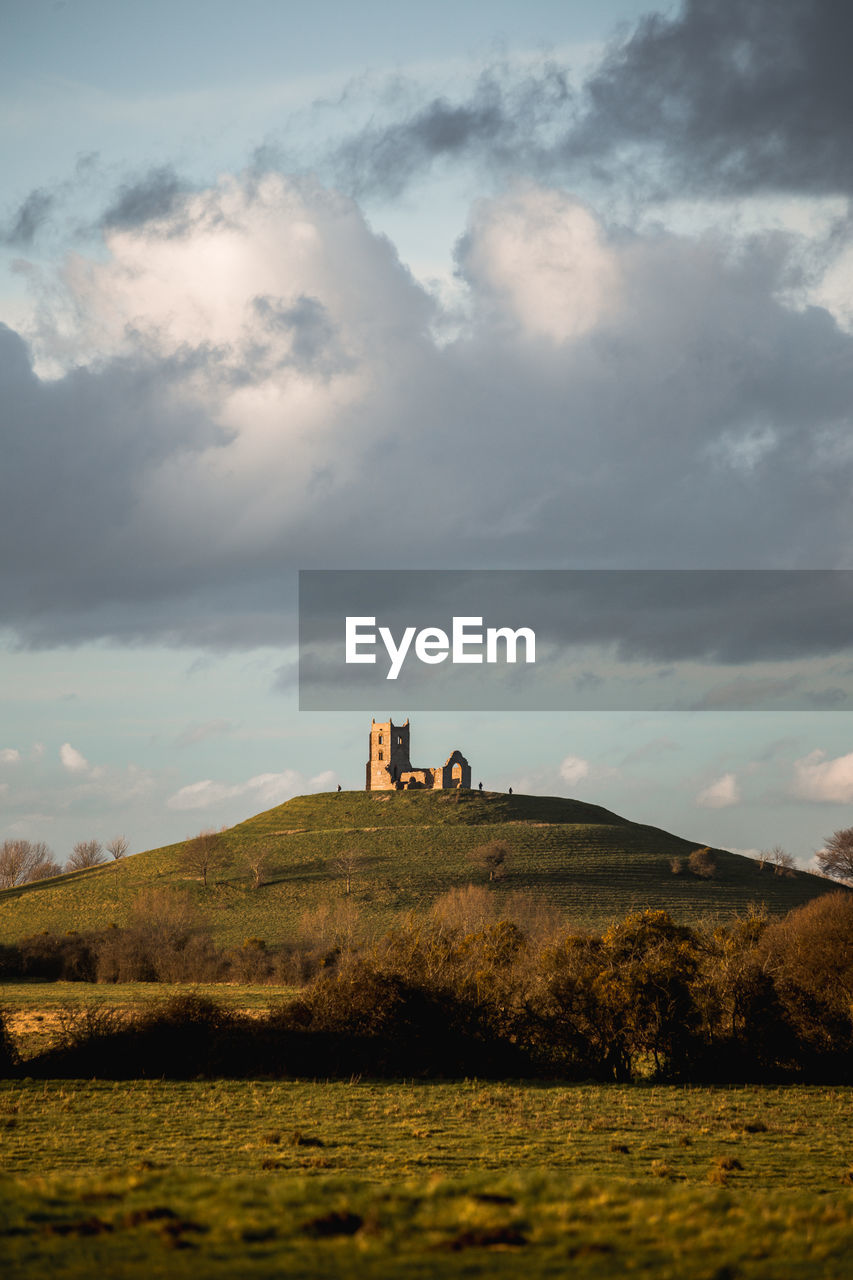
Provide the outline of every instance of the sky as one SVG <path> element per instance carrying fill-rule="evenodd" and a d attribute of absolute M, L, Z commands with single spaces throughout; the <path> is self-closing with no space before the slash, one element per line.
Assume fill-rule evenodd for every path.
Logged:
<path fill-rule="evenodd" d="M 302 569 L 851 569 L 853 557 L 853 228 L 851 224 L 853 91 L 847 65 L 853 14 L 831 0 L 696 0 L 655 8 L 644 2 L 363 4 L 201 0 L 133 6 L 98 0 L 0 0 L 0 837 L 44 839 L 63 860 L 76 840 L 125 834 L 135 852 L 240 820 L 302 792 L 363 785 L 370 715 L 351 711 L 299 712 L 295 685 L 297 572 Z M 411 717 L 414 764 L 437 764 L 459 747 L 487 787 L 576 796 L 708 844 L 750 851 L 781 844 L 805 867 L 833 829 L 853 823 L 853 719 L 849 710 L 765 710 L 758 699 L 749 710 L 422 711 Z M 403 720 L 411 708 L 386 703 L 371 714 Z"/>

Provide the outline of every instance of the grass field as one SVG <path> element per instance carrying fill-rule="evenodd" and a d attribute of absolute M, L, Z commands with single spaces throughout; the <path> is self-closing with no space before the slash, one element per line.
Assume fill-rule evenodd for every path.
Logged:
<path fill-rule="evenodd" d="M 842 1277 L 851 1266 L 850 1091 L 798 1088 L 695 1089 L 532 1085 L 228 1082 L 38 1083 L 22 1081 L 1 1088 L 4 1276 L 305 1276 L 502 1276 L 523 1267 L 528 1277 L 644 1275 L 702 1280 L 732 1277 Z"/>
<path fill-rule="evenodd" d="M 228 830 L 221 837 L 228 861 L 207 891 L 181 867 L 179 845 L 135 855 L 122 862 L 0 893 L 0 943 L 43 931 L 91 930 L 125 922 L 135 896 L 147 889 L 183 887 L 195 897 L 219 943 L 240 946 L 250 936 L 271 943 L 297 940 L 314 913 L 344 901 L 344 886 L 331 866 L 336 855 L 352 849 L 360 855 L 347 904 L 354 908 L 364 931 L 384 930 L 407 911 L 422 912 L 448 890 L 487 879 L 470 858 L 471 850 L 489 840 L 504 840 L 511 848 L 507 878 L 489 887 L 500 902 L 521 891 L 560 911 L 577 924 L 597 927 L 630 911 L 648 906 L 667 908 L 678 920 L 694 920 L 700 913 L 726 917 L 762 903 L 772 912 L 784 912 L 830 889 L 826 880 L 801 872 L 790 878 L 759 870 L 757 862 L 726 852 L 717 852 L 718 877 L 706 880 L 671 873 L 671 859 L 688 855 L 702 840 L 685 840 L 655 828 L 632 823 L 601 808 L 566 799 L 482 793 L 384 793 L 346 792 L 297 798 Z M 243 854 L 261 844 L 270 851 L 269 882 L 254 890 Z"/>

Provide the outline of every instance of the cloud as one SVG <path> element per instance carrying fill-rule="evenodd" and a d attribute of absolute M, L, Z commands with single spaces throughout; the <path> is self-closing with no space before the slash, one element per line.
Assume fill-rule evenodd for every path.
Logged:
<path fill-rule="evenodd" d="M 794 762 L 793 794 L 802 799 L 820 803 L 849 804 L 853 799 L 853 753 L 829 759 L 824 751 L 816 749 L 804 757 Z"/>
<path fill-rule="evenodd" d="M 697 794 L 695 802 L 699 807 L 715 809 L 729 807 L 738 803 L 741 797 L 737 780 L 734 774 L 730 772 L 722 775 Z"/>
<path fill-rule="evenodd" d="M 193 810 L 214 808 L 226 801 L 237 798 L 250 797 L 253 803 L 269 807 L 279 804 L 296 795 L 330 789 L 336 777 L 330 770 L 308 779 L 296 770 L 286 770 L 280 773 L 267 773 L 255 776 L 243 783 L 228 784 L 208 779 L 184 786 L 167 800 L 167 806 L 174 810 Z"/>
<path fill-rule="evenodd" d="M 555 119 L 563 116 L 572 97 L 566 70 L 548 60 L 539 70 L 519 73 L 504 66 L 487 69 L 480 75 L 467 101 L 455 103 L 440 95 L 408 112 L 403 118 L 370 125 L 335 146 L 329 160 L 339 182 L 355 194 L 376 193 L 386 197 L 399 195 L 413 179 L 437 160 L 448 158 L 467 161 L 483 159 L 511 170 Z M 398 102 L 409 101 L 415 86 L 398 82 Z"/>
<path fill-rule="evenodd" d="M 90 773 L 91 767 L 87 759 L 75 748 L 71 744 L 66 742 L 60 747 L 59 755 L 62 766 L 69 772 L 75 774 Z"/>
<path fill-rule="evenodd" d="M 21 754 L 19 750 L 15 748 L 4 748 L 0 750 L 0 764 L 11 764 L 18 763 L 21 758 Z"/>
<path fill-rule="evenodd" d="M 714 192 L 794 191 L 824 194 L 853 191 L 853 162 L 846 142 L 853 126 L 853 90 L 843 54 L 853 35 L 853 14 L 847 6 L 827 0 L 701 0 L 687 0 L 674 18 L 648 14 L 626 37 L 615 44 L 585 85 L 581 110 L 559 145 L 565 160 L 611 161 L 631 148 L 646 149 L 658 158 L 672 185 Z"/>
<path fill-rule="evenodd" d="M 739 242 L 610 230 L 590 207 L 556 188 L 523 184 L 474 206 L 457 257 L 465 308 L 451 340 L 434 336 L 441 308 L 350 200 L 309 180 L 225 177 L 216 187 L 182 194 L 178 213 L 106 230 L 102 255 L 72 255 L 46 294 L 28 340 L 0 327 L 0 444 L 16 465 L 0 473 L 0 538 L 18 550 L 3 575 L 4 618 L 30 646 L 100 637 L 226 647 L 282 642 L 293 608 L 286 575 L 311 564 L 388 566 L 433 563 L 491 565 L 573 562 L 594 565 L 833 564 L 853 533 L 849 407 L 853 400 L 853 343 L 821 309 L 797 310 L 779 300 L 795 245 L 771 237 Z M 757 421 L 773 442 L 743 468 L 736 441 L 754 439 Z M 661 631 L 664 613 L 644 624 Z"/>
<path fill-rule="evenodd" d="M 38 231 L 47 220 L 53 209 L 57 198 L 51 193 L 42 189 L 33 189 L 24 200 L 5 228 L 0 233 L 0 242 L 12 247 L 25 247 L 31 245 Z"/>
<path fill-rule="evenodd" d="M 482 73 L 467 96 L 452 101 L 440 96 L 411 107 L 416 85 L 398 84 L 396 115 L 365 127 L 335 147 L 330 160 L 339 181 L 354 192 L 395 196 L 438 161 L 481 164 L 500 173 L 557 181 L 596 180 L 605 188 L 632 186 L 655 199 L 661 195 L 797 192 L 821 195 L 853 192 L 853 164 L 847 143 L 853 126 L 853 92 L 844 55 L 853 35 L 853 16 L 847 7 L 832 0 L 687 0 L 673 17 L 651 13 L 616 38 L 578 91 L 570 86 L 568 69 L 550 58 L 531 70 L 498 65 Z"/>
<path fill-rule="evenodd" d="M 588 761 L 580 757 L 571 755 L 564 758 L 559 767 L 560 778 L 568 784 L 574 785 L 590 776 L 590 765 Z"/>
<path fill-rule="evenodd" d="M 481 301 L 493 300 L 499 313 L 514 315 L 523 333 L 561 343 L 595 330 L 608 310 L 617 309 L 619 302 L 618 254 L 606 244 L 601 225 L 587 208 L 566 193 L 523 185 L 501 201 L 481 201 L 474 208 L 467 237 L 460 248 L 461 266 Z"/>
<path fill-rule="evenodd" d="M 102 225 L 107 228 L 131 229 L 149 221 L 169 219 L 176 213 L 187 186 L 171 166 L 154 167 L 141 178 L 121 186 L 114 201 L 103 214 Z"/>

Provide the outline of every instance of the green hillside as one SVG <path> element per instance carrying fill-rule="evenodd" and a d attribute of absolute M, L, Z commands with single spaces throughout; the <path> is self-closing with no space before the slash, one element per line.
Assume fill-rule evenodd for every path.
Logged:
<path fill-rule="evenodd" d="M 778 914 L 830 890 L 827 881 L 804 872 L 782 877 L 739 855 L 716 850 L 717 874 L 712 880 L 672 872 L 671 859 L 688 855 L 699 844 L 652 827 L 634 823 L 597 806 L 562 798 L 471 792 L 345 792 L 298 797 L 227 830 L 220 836 L 227 858 L 206 889 L 181 866 L 181 844 L 141 853 L 116 866 L 108 865 L 0 893 L 0 943 L 42 931 L 90 930 L 123 923 L 138 892 L 155 888 L 183 888 L 199 900 L 221 944 L 240 944 L 249 936 L 271 943 L 295 939 L 318 913 L 346 906 L 356 908 L 361 927 L 385 927 L 406 911 L 423 912 L 447 890 L 487 881 L 487 874 L 468 855 L 487 841 L 502 840 L 511 848 L 506 877 L 488 887 L 500 899 L 524 892 L 561 911 L 576 924 L 598 926 L 633 909 L 662 906 L 684 922 L 706 913 L 727 916 L 760 903 Z M 268 882 L 254 890 L 244 855 L 261 845 L 269 850 Z M 347 850 L 359 854 L 349 897 L 333 860 Z"/>

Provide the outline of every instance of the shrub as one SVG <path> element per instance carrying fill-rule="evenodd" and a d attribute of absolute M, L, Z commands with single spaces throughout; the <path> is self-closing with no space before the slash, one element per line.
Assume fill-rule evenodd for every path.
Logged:
<path fill-rule="evenodd" d="M 694 876 L 705 879 L 715 878 L 718 870 L 716 859 L 707 847 L 692 851 L 687 860 L 688 869 Z"/>

